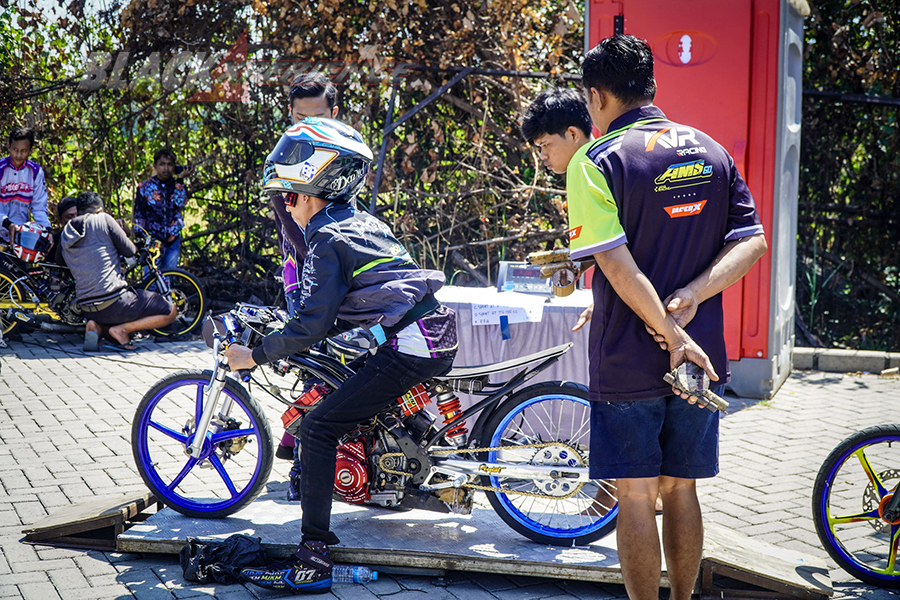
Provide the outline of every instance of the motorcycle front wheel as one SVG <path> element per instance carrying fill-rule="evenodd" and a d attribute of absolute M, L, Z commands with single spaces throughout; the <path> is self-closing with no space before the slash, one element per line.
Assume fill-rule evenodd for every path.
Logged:
<path fill-rule="evenodd" d="M 826 551 L 844 570 L 865 583 L 885 588 L 900 588 L 900 566 L 897 561 L 900 538 L 900 519 L 885 520 L 883 512 L 900 481 L 900 423 L 871 427 L 853 434 L 838 445 L 829 455 L 820 468 L 813 488 L 812 501 L 813 517 L 817 535 Z"/>
<path fill-rule="evenodd" d="M 198 457 L 188 456 L 187 449 L 194 440 L 204 405 L 204 388 L 210 380 L 213 371 L 187 370 L 171 374 L 157 382 L 144 396 L 137 408 L 132 427 L 132 448 L 136 466 L 145 483 L 158 499 L 171 508 L 187 516 L 205 518 L 221 518 L 233 514 L 253 501 L 265 487 L 273 464 L 274 449 L 271 431 L 263 410 L 244 388 L 232 379 L 227 379 Z"/>
<path fill-rule="evenodd" d="M 583 388 L 557 382 L 540 384 L 524 389 L 502 404 L 488 422 L 485 446 L 494 448 L 486 454 L 490 462 L 550 466 L 589 467 L 590 407 L 587 392 Z M 606 535 L 614 529 L 618 511 L 615 482 L 598 480 L 573 485 L 562 480 L 548 479 L 514 479 L 498 475 L 482 476 L 482 485 L 510 490 L 510 494 L 494 490 L 486 493 L 491 505 L 504 522 L 520 534 L 539 543 L 560 546 L 585 545 Z"/>
<path fill-rule="evenodd" d="M 173 269 L 163 273 L 169 284 L 170 290 L 168 299 L 174 303 L 177 308 L 177 316 L 174 322 L 164 328 L 152 330 L 160 336 L 177 336 L 191 333 L 201 326 L 207 307 L 207 302 L 204 287 L 195 276 L 188 272 L 180 269 Z M 156 278 L 150 277 L 142 282 L 141 287 L 146 290 L 157 291 Z"/>

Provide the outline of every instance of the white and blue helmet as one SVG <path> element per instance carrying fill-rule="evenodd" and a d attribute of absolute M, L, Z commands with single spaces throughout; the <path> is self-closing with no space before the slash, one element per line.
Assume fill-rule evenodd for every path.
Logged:
<path fill-rule="evenodd" d="M 304 194 L 332 202 L 349 203 L 358 193 L 365 181 L 373 155 L 359 132 L 343 123 L 330 118 L 308 117 L 291 126 L 283 135 L 274 149 L 267 158 L 263 183 L 266 191 Z"/>

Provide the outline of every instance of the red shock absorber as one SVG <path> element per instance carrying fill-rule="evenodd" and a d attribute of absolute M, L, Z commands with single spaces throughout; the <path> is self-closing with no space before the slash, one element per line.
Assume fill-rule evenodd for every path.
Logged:
<path fill-rule="evenodd" d="M 453 421 L 455 417 L 462 413 L 460 400 L 452 389 L 441 383 L 434 388 L 434 393 L 437 407 L 443 416 L 445 425 Z M 465 420 L 459 420 L 457 424 L 447 431 L 445 438 L 452 444 L 458 447 L 464 446 L 467 442 L 467 438 L 468 430 L 465 426 Z"/>

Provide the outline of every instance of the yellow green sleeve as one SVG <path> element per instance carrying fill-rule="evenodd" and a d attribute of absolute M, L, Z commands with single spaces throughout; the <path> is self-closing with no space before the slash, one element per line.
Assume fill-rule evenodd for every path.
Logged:
<path fill-rule="evenodd" d="M 606 179 L 598 168 L 585 154 L 592 144 L 586 144 L 573 157 L 567 169 L 567 186 L 569 229 L 570 257 L 574 260 L 584 259 L 596 253 L 605 251 L 626 243 L 627 239 L 619 218 L 616 204 Z"/>

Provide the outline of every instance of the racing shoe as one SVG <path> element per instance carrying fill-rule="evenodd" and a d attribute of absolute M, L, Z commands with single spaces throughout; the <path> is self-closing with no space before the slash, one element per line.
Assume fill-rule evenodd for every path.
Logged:
<path fill-rule="evenodd" d="M 240 571 L 240 579 L 267 589 L 291 592 L 296 594 L 303 593 L 325 593 L 331 590 L 333 561 L 329 558 L 327 545 L 322 542 L 313 541 L 302 543 L 291 557 L 284 561 L 265 567 L 245 568 Z"/>

